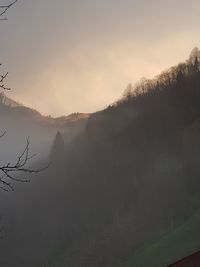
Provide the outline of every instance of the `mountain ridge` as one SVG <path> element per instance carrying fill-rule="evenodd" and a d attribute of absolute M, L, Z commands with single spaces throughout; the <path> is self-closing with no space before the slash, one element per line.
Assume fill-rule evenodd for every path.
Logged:
<path fill-rule="evenodd" d="M 47 116 L 42 115 L 39 111 L 36 110 L 19 103 L 11 98 L 7 97 L 5 93 L 1 91 L 0 96 L 0 109 L 11 113 L 16 115 L 16 114 L 23 117 L 24 116 L 27 120 L 27 118 L 32 119 L 39 122 L 45 123 L 51 125 L 63 126 L 69 124 L 75 123 L 83 120 L 87 120 L 90 116 L 92 114 L 88 113 L 80 113 L 78 112 L 67 115 L 57 117 Z"/>

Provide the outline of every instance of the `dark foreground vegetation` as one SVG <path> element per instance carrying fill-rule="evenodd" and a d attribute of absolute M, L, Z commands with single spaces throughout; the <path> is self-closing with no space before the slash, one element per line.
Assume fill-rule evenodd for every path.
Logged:
<path fill-rule="evenodd" d="M 12 197 L 6 196 L 2 205 L 5 233 L 4 237 L 0 244 L 0 266 L 11 267 L 22 266 L 37 267 L 43 266 L 94 267 L 135 266 L 133 257 L 163 237 L 176 229 L 193 215 L 200 208 L 200 64 L 200 53 L 199 49 L 194 49 L 189 59 L 184 63 L 170 69 L 153 80 L 144 80 L 134 87 L 129 85 L 122 99 L 104 110 L 94 114 L 89 118 L 85 131 L 69 140 L 58 133 L 55 140 L 50 157 L 52 164 L 46 172 L 41 174 L 31 185 L 21 186 Z M 177 256 L 169 253 L 167 261 L 174 261 Z M 193 248 L 198 250 L 200 245 L 197 241 Z M 174 250 L 180 251 L 178 243 Z"/>

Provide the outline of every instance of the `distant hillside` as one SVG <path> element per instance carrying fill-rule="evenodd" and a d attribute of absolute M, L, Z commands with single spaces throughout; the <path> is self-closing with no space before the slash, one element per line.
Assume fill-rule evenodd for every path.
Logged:
<path fill-rule="evenodd" d="M 0 104 L 1 114 L 6 115 L 23 119 L 28 119 L 34 121 L 32 122 L 36 122 L 54 126 L 56 127 L 65 126 L 81 121 L 86 120 L 90 117 L 90 114 L 86 113 L 74 113 L 67 116 L 57 117 L 59 118 L 54 118 L 50 116 L 43 116 L 42 114 L 35 110 L 25 106 L 15 101 L 10 98 L 8 98 L 4 92 L 0 92 Z"/>
<path fill-rule="evenodd" d="M 72 114 L 65 116 L 54 118 L 49 117 L 45 117 L 45 120 L 50 123 L 54 124 L 63 125 L 68 125 L 89 119 L 89 117 L 92 115 L 88 113 L 72 113 Z"/>
<path fill-rule="evenodd" d="M 17 102 L 6 96 L 4 92 L 0 92 L 0 105 L 2 105 L 10 107 L 14 107 L 23 106 L 23 105 Z"/>
<path fill-rule="evenodd" d="M 15 160 L 17 156 L 23 148 L 27 138 L 29 137 L 31 145 L 31 152 L 37 154 L 37 160 L 45 155 L 49 155 L 53 141 L 57 131 L 60 131 L 67 143 L 71 142 L 77 135 L 83 132 L 86 126 L 90 114 L 85 114 L 75 113 L 71 115 L 58 118 L 54 118 L 49 116 L 44 116 L 36 110 L 25 106 L 7 97 L 4 93 L 0 93 L 0 134 L 6 130 L 6 134 L 4 138 L 1 143 L 0 156 L 1 161 L 9 161 Z"/>

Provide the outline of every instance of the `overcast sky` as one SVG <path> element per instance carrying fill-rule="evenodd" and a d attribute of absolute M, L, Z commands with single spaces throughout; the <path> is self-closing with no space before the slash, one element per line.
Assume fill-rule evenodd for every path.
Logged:
<path fill-rule="evenodd" d="M 101 109 L 118 99 L 122 94 L 126 86 L 130 82 L 134 83 L 143 77 L 152 77 L 168 67 L 186 59 L 193 47 L 200 46 L 200 0 L 90 0 L 19 0 L 17 4 L 7 13 L 8 21 L 0 21 L 0 32 L 1 36 L 0 47 L 1 61 L 9 72 L 8 84 L 13 88 L 9 96 L 29 106 L 37 109 L 44 114 L 50 114 L 54 116 L 65 115 L 74 112 L 91 112 Z"/>

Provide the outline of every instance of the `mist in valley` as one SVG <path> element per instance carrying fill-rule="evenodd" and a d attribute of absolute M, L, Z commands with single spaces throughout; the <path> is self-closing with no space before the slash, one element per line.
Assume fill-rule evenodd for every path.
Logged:
<path fill-rule="evenodd" d="M 200 250 L 200 179 L 200 49 L 195 47 L 186 59 L 182 58 L 193 43 L 192 37 L 196 36 L 196 11 L 200 6 L 196 3 L 193 8 L 184 0 L 179 15 L 172 12 L 179 7 L 178 1 L 159 4 L 153 0 L 151 5 L 144 0 L 139 3 L 128 1 L 108 1 L 108 3 L 87 0 L 85 4 L 61 0 L 56 13 L 53 1 L 24 3 L 24 10 L 22 0 L 0 2 L 0 25 L 3 39 L 8 38 L 8 45 L 3 40 L 1 45 L 3 58 L 14 73 L 15 81 L 1 64 L 0 79 L 0 267 L 165 267 Z M 182 10 L 190 10 L 191 21 L 183 31 L 175 22 L 185 19 Z M 161 18 L 171 11 L 170 26 L 176 25 L 175 29 L 170 31 Z M 157 15 L 158 24 L 149 35 L 152 24 L 151 20 Z M 149 78 L 137 79 L 141 73 Z M 125 80 L 127 85 L 125 91 L 121 87 Z M 173 43 L 173 48 L 168 49 L 170 39 Z M 22 19 L 28 19 L 26 28 Z M 22 26 L 16 29 L 13 22 Z M 134 16 L 129 11 L 137 9 Z M 16 41 L 16 47 L 12 46 L 14 37 Z M 127 79 L 133 76 L 133 84 Z M 145 25 L 140 26 L 142 17 Z M 179 37 L 174 38 L 174 30 Z M 21 61 L 17 60 L 21 51 Z M 11 87 L 16 83 L 16 88 Z"/>

